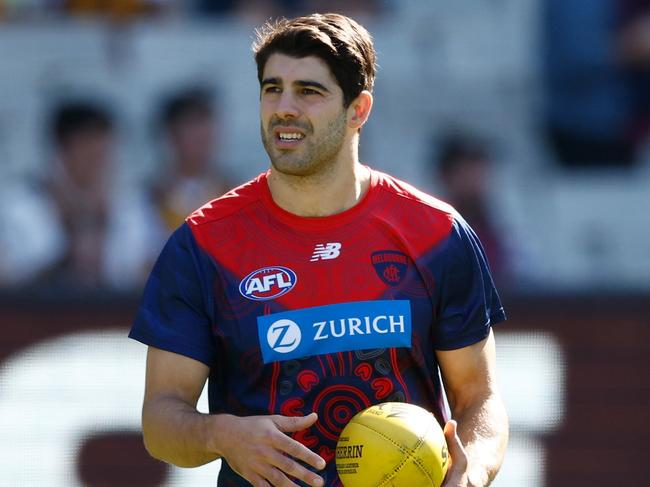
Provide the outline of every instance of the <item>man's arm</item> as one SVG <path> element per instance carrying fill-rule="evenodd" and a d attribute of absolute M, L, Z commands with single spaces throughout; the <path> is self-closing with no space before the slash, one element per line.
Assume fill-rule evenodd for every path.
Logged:
<path fill-rule="evenodd" d="M 194 467 L 204 464 L 223 456 L 234 470 L 256 487 L 272 485 L 298 487 L 288 478 L 295 477 L 313 486 L 322 486 L 322 478 L 310 472 L 293 459 L 299 459 L 319 469 L 324 468 L 326 461 L 284 433 L 309 428 L 318 419 L 315 413 L 302 417 L 289 417 L 277 415 L 239 417 L 227 414 L 208 415 L 196 411 L 196 405 L 210 370 L 205 364 L 187 357 L 149 346 L 147 357 L 146 381 L 142 420 L 145 447 L 153 457 L 183 467 Z"/>
<path fill-rule="evenodd" d="M 198 399 L 209 374 L 209 369 L 204 363 L 149 346 L 147 357 L 145 392 L 142 415 L 142 423 L 145 446 L 149 453 L 154 457 L 182 467 L 195 467 L 209 462 L 219 457 L 216 452 L 210 452 L 208 446 L 208 437 L 212 422 L 208 415 L 198 413 L 196 406 Z"/>
<path fill-rule="evenodd" d="M 456 425 L 450 422 L 446 425 L 445 432 L 452 460 L 452 466 L 443 487 L 483 487 L 490 484 L 500 468 L 508 441 L 508 421 L 505 409 L 497 388 L 496 380 L 495 347 L 492 331 L 490 335 L 481 342 L 457 350 L 436 352 L 453 418 L 458 424 L 456 435 Z"/>

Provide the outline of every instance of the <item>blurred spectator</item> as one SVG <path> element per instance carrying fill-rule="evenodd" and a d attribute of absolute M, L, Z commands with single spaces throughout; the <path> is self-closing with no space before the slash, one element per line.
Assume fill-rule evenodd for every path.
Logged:
<path fill-rule="evenodd" d="M 546 124 L 549 141 L 559 161 L 567 166 L 630 166 L 636 162 L 636 151 L 647 135 L 647 125 L 650 112 L 648 105 L 648 79 L 647 68 L 650 55 L 648 27 L 649 2 L 645 0 L 546 0 L 544 22 L 545 60 L 547 100 Z"/>
<path fill-rule="evenodd" d="M 270 18 L 275 18 L 287 15 L 287 12 L 295 11 L 295 9 L 300 0 L 195 0 L 194 5 L 194 9 L 196 13 L 202 16 L 213 17 L 228 15 L 236 15 L 250 23 L 257 23 L 262 22 Z"/>
<path fill-rule="evenodd" d="M 56 290 L 109 288 L 128 290 L 140 285 L 147 272 L 152 257 L 160 248 L 154 241 L 151 229 L 151 215 L 141 196 L 130 185 L 118 181 L 114 153 L 116 138 L 116 128 L 113 116 L 102 106 L 93 102 L 76 101 L 62 103 L 53 110 L 48 129 L 53 148 L 53 160 L 44 173 L 43 180 L 31 187 L 24 185 L 12 187 L 11 211 L 5 211 L 0 217 L 8 234 L 16 236 L 4 243 L 9 253 L 5 262 L 4 285 L 31 284 Z M 16 268 L 16 263 L 27 264 L 25 268 Z"/>
<path fill-rule="evenodd" d="M 48 272 L 61 275 L 85 285 L 98 285 L 102 279 L 102 264 L 104 256 L 104 245 L 108 228 L 109 180 L 113 154 L 114 136 L 114 122 L 108 112 L 99 107 L 84 103 L 64 105 L 56 111 L 51 122 L 51 135 L 56 147 L 58 156 L 54 162 L 54 170 L 46 184 L 53 204 L 58 210 L 59 216 L 69 240 L 66 255 Z"/>
<path fill-rule="evenodd" d="M 199 14 L 206 16 L 221 16 L 231 14 L 235 9 L 236 5 L 239 1 L 235 0 L 194 0 L 193 7 Z"/>
<path fill-rule="evenodd" d="M 125 21 L 154 15 L 164 13 L 173 7 L 174 2 L 169 0 L 119 0 L 115 1 L 97 0 L 63 0 L 58 2 L 64 11 L 74 16 L 89 17 L 101 17 L 116 21 Z"/>
<path fill-rule="evenodd" d="M 93 18 L 120 22 L 153 17 L 176 12 L 182 7 L 184 0 L 0 0 L 0 21 L 4 18 L 12 20 L 39 19 L 50 17 L 68 16 L 80 18 Z"/>
<path fill-rule="evenodd" d="M 221 15 L 235 13 L 252 23 L 263 22 L 269 18 L 290 17 L 317 12 L 335 12 L 344 14 L 354 17 L 368 17 L 379 13 L 382 9 L 382 0 L 357 0 L 353 2 L 345 0 L 196 0 L 195 4 L 199 13 L 206 15 Z"/>
<path fill-rule="evenodd" d="M 6 175 L 1 182 L 0 193 L 0 288 L 10 288 L 20 286 L 33 281 L 40 271 L 57 260 L 63 251 L 64 243 L 64 235 L 57 221 L 58 216 L 55 209 L 50 205 L 47 197 L 37 188 L 24 181 Z"/>
<path fill-rule="evenodd" d="M 162 173 L 153 190 L 153 199 L 165 233 L 169 233 L 180 225 L 187 215 L 208 201 L 226 192 L 232 185 L 230 180 L 223 172 L 218 163 L 218 121 L 214 95 L 204 88 L 191 88 L 174 93 L 164 101 L 159 116 L 159 125 L 164 141 L 166 155 L 161 165 Z"/>
<path fill-rule="evenodd" d="M 135 20 L 168 17 L 182 18 L 187 16 L 220 17 L 236 15 L 250 22 L 263 22 L 270 18 L 289 17 L 316 12 L 338 12 L 357 18 L 373 16 L 382 12 L 389 0 L 357 0 L 353 2 L 345 0 L 113 0 L 28 0 L 12 1 L 0 0 L 0 21 L 7 19 L 36 19 L 46 16 L 57 16 L 64 15 L 79 18 L 95 18 L 121 23 Z"/>
<path fill-rule="evenodd" d="M 367 19 L 381 14 L 385 7 L 386 1 L 376 0 L 359 0 L 352 2 L 345 0 L 305 0 L 302 2 L 307 13 L 316 12 L 331 12 L 340 13 L 349 16 L 358 20 L 363 18 Z"/>
<path fill-rule="evenodd" d="M 491 211 L 493 207 L 490 200 L 493 186 L 491 179 L 494 162 L 491 156 L 487 142 L 471 135 L 460 133 L 452 133 L 433 141 L 436 148 L 436 156 L 431 159 L 442 190 L 442 198 L 454 207 L 476 232 L 485 250 L 495 281 L 502 286 L 507 286 L 512 272 L 510 259 L 504 242 L 503 233 L 494 220 Z"/>
<path fill-rule="evenodd" d="M 632 108 L 629 133 L 635 145 L 640 146 L 650 139 L 650 0 L 619 0 L 621 5 L 618 40 L 620 49 L 620 58 L 623 68 L 626 82 L 630 91 L 630 104 Z"/>

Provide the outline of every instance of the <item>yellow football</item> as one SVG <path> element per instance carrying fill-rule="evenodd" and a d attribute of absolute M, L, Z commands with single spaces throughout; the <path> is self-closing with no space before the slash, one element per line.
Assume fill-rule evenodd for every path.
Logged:
<path fill-rule="evenodd" d="M 352 418 L 342 431 L 337 444 L 335 461 L 339 477 L 345 487 L 440 487 L 446 475 L 449 459 L 447 446 L 443 432 L 434 415 L 419 406 L 398 402 L 387 402 L 370 407 L 360 412 Z"/>

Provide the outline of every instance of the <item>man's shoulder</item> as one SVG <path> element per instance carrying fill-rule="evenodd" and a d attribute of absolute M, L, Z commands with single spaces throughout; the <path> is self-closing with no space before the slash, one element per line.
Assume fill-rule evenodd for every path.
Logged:
<path fill-rule="evenodd" d="M 456 210 L 449 204 L 439 199 L 392 175 L 379 171 L 373 169 L 377 187 L 383 190 L 390 197 L 402 200 L 409 208 L 419 212 L 422 211 L 446 220 L 452 221 L 457 214 Z"/>
<path fill-rule="evenodd" d="M 230 190 L 221 196 L 210 201 L 190 214 L 186 220 L 190 227 L 196 227 L 215 222 L 237 215 L 242 210 L 258 202 L 262 197 L 262 186 L 266 180 L 266 174 L 264 173 L 245 183 Z"/>

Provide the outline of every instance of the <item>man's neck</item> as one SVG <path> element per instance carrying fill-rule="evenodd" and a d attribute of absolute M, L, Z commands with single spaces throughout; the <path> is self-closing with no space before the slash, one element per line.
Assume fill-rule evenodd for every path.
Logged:
<path fill-rule="evenodd" d="M 333 167 L 328 171 L 308 176 L 295 176 L 284 174 L 272 168 L 268 177 L 269 188 L 276 204 L 285 210 L 298 216 L 313 217 L 322 217 L 340 213 L 356 205 L 366 193 L 370 185 L 370 170 L 357 162 L 345 166 Z"/>

